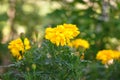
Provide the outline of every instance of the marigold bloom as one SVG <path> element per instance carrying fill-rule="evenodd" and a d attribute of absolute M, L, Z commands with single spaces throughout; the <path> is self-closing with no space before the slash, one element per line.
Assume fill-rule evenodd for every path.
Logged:
<path fill-rule="evenodd" d="M 96 58 L 97 60 L 101 60 L 103 64 L 108 64 L 109 62 L 110 61 L 116 59 L 118 59 L 120 56 L 120 52 L 113 50 L 102 50 L 98 52 Z"/>
<path fill-rule="evenodd" d="M 72 39 L 77 36 L 80 32 L 79 32 L 77 27 L 75 26 L 77 25 L 68 24 L 64 24 L 62 25 L 58 25 L 58 26 L 54 28 L 50 28 L 50 27 L 46 29 L 45 34 L 45 38 L 51 41 L 52 43 L 57 45 L 58 47 L 59 45 L 63 46 L 69 43 L 70 41 L 70 39 Z"/>
<path fill-rule="evenodd" d="M 23 55 L 25 51 L 26 50 L 30 49 L 31 45 L 30 47 L 30 43 L 28 39 L 26 38 L 25 37 L 24 42 L 19 38 L 17 39 L 16 39 L 10 42 L 8 46 L 8 49 L 10 49 L 10 51 L 13 56 L 14 57 L 18 59 L 18 60 L 22 59 Z"/>
<path fill-rule="evenodd" d="M 81 39 L 76 39 L 72 41 L 71 41 L 69 45 L 69 46 L 77 48 L 81 47 L 86 49 L 89 48 L 89 44 L 87 40 Z"/>

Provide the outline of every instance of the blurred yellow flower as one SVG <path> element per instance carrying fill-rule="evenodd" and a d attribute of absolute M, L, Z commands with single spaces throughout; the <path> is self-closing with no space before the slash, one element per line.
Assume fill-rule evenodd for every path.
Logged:
<path fill-rule="evenodd" d="M 50 27 L 46 29 L 45 34 L 45 38 L 51 41 L 52 43 L 57 45 L 58 47 L 59 45 L 63 46 L 69 43 L 70 41 L 70 39 L 72 39 L 78 35 L 79 33 L 80 35 L 80 31 L 78 31 L 78 27 L 77 29 L 76 25 L 70 24 L 64 24 L 62 25 L 58 25 L 58 26 L 54 28 L 50 28 Z"/>
<path fill-rule="evenodd" d="M 98 60 L 101 60 L 103 64 L 109 64 L 110 61 L 115 59 L 119 59 L 120 57 L 120 52 L 113 50 L 102 50 L 98 52 L 96 56 L 97 61 Z"/>
<path fill-rule="evenodd" d="M 26 38 L 24 40 L 24 44 L 25 50 L 27 50 L 31 48 L 29 40 Z"/>
<path fill-rule="evenodd" d="M 17 39 L 16 39 L 10 42 L 8 46 L 8 50 L 9 48 L 11 53 L 13 56 L 14 57 L 18 59 L 18 60 L 22 59 L 23 55 L 26 49 L 27 50 L 31 48 L 29 40 L 26 38 L 25 37 L 24 42 L 19 38 Z"/>
<path fill-rule="evenodd" d="M 89 48 L 89 44 L 87 40 L 82 39 L 78 38 L 80 39 L 76 39 L 70 42 L 69 46 L 77 48 L 81 47 L 85 49 Z"/>

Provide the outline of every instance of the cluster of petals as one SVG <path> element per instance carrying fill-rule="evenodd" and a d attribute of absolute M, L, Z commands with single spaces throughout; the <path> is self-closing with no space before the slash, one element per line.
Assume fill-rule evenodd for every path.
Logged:
<path fill-rule="evenodd" d="M 23 53 L 24 55 L 25 50 L 27 50 L 31 48 L 29 40 L 26 38 L 25 37 L 23 41 L 22 42 L 21 38 L 17 38 L 19 39 L 16 39 L 10 42 L 8 46 L 8 49 L 10 49 L 10 51 L 13 56 L 14 57 L 18 59 L 19 60 L 23 58 Z"/>
<path fill-rule="evenodd" d="M 89 47 L 89 42 L 86 40 L 82 39 L 78 38 L 80 39 L 76 39 L 70 42 L 69 46 L 76 48 L 81 48 L 79 47 L 86 49 L 90 48 Z"/>
<path fill-rule="evenodd" d="M 98 60 L 101 60 L 103 64 L 109 64 L 109 61 L 114 60 L 118 60 L 120 57 L 120 52 L 115 50 L 102 50 L 98 52 L 96 56 L 97 61 Z"/>
<path fill-rule="evenodd" d="M 78 28 L 77 29 L 76 25 L 70 24 L 64 24 L 62 25 L 58 25 L 58 26 L 53 28 L 49 27 L 50 28 L 46 28 L 45 34 L 45 38 L 51 41 L 52 43 L 57 45 L 57 46 L 61 45 L 62 46 L 67 45 L 70 41 L 70 39 L 72 39 L 78 35 L 79 33 L 80 35 L 80 32 Z"/>

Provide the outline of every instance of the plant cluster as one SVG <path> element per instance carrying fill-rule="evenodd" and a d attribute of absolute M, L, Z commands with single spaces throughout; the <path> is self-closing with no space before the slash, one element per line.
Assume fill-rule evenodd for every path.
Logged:
<path fill-rule="evenodd" d="M 21 37 L 10 42 L 8 46 L 13 57 L 13 63 L 12 65 L 7 72 L 3 75 L 2 74 L 2 79 L 7 80 L 11 79 L 14 80 L 60 80 L 91 80 L 94 78 L 95 80 L 99 79 L 103 80 L 107 80 L 108 79 L 113 80 L 113 77 L 110 75 L 103 77 L 105 73 L 116 73 L 114 72 L 108 72 L 112 69 L 116 68 L 118 65 L 119 64 L 120 52 L 113 50 L 102 50 L 97 53 L 96 58 L 97 60 L 101 60 L 103 64 L 99 63 L 99 61 L 93 61 L 87 60 L 85 59 L 85 55 L 87 50 L 90 46 L 89 41 L 86 40 L 78 37 L 79 34 L 80 36 L 80 32 L 76 25 L 70 24 L 62 24 L 64 25 L 59 25 L 56 27 L 50 27 L 46 28 L 45 32 L 45 36 L 41 44 L 30 42 L 28 38 L 21 36 Z M 97 72 L 97 70 L 103 70 L 103 72 Z M 114 77 L 117 80 L 119 75 L 118 75 Z M 113 64 L 113 60 L 115 60 L 114 62 Z M 107 68 L 106 66 L 107 64 Z"/>

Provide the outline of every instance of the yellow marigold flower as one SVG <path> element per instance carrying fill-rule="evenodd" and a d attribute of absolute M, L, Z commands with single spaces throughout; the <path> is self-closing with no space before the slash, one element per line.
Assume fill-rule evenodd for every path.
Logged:
<path fill-rule="evenodd" d="M 54 28 L 50 28 L 50 27 L 46 29 L 45 34 L 45 38 L 49 40 L 54 44 L 56 44 L 58 47 L 59 45 L 63 46 L 69 43 L 70 41 L 70 39 L 72 39 L 77 36 L 80 32 L 79 32 L 77 27 L 76 26 L 76 25 L 69 24 L 66 24 L 62 25 L 58 25 L 58 26 Z"/>
<path fill-rule="evenodd" d="M 99 51 L 97 54 L 96 58 L 97 60 L 101 60 L 103 64 L 109 63 L 108 62 L 109 60 L 113 59 L 114 55 L 113 56 L 113 51 L 111 50 L 102 50 L 103 51 Z"/>
<path fill-rule="evenodd" d="M 76 39 L 72 41 L 71 41 L 69 45 L 69 46 L 77 48 L 81 47 L 86 49 L 89 48 L 89 44 L 87 40 L 81 39 Z"/>
<path fill-rule="evenodd" d="M 28 39 L 26 38 L 25 37 L 24 42 L 19 38 L 17 39 L 16 39 L 10 42 L 8 46 L 8 49 L 10 49 L 10 51 L 13 56 L 14 57 L 18 59 L 18 60 L 22 59 L 23 55 L 25 51 L 26 50 L 30 49 L 30 44 Z"/>
<path fill-rule="evenodd" d="M 103 64 L 108 64 L 109 62 L 110 61 L 116 59 L 118 59 L 120 56 L 120 52 L 113 50 L 102 50 L 97 53 L 96 58 L 97 60 L 101 60 Z"/>

